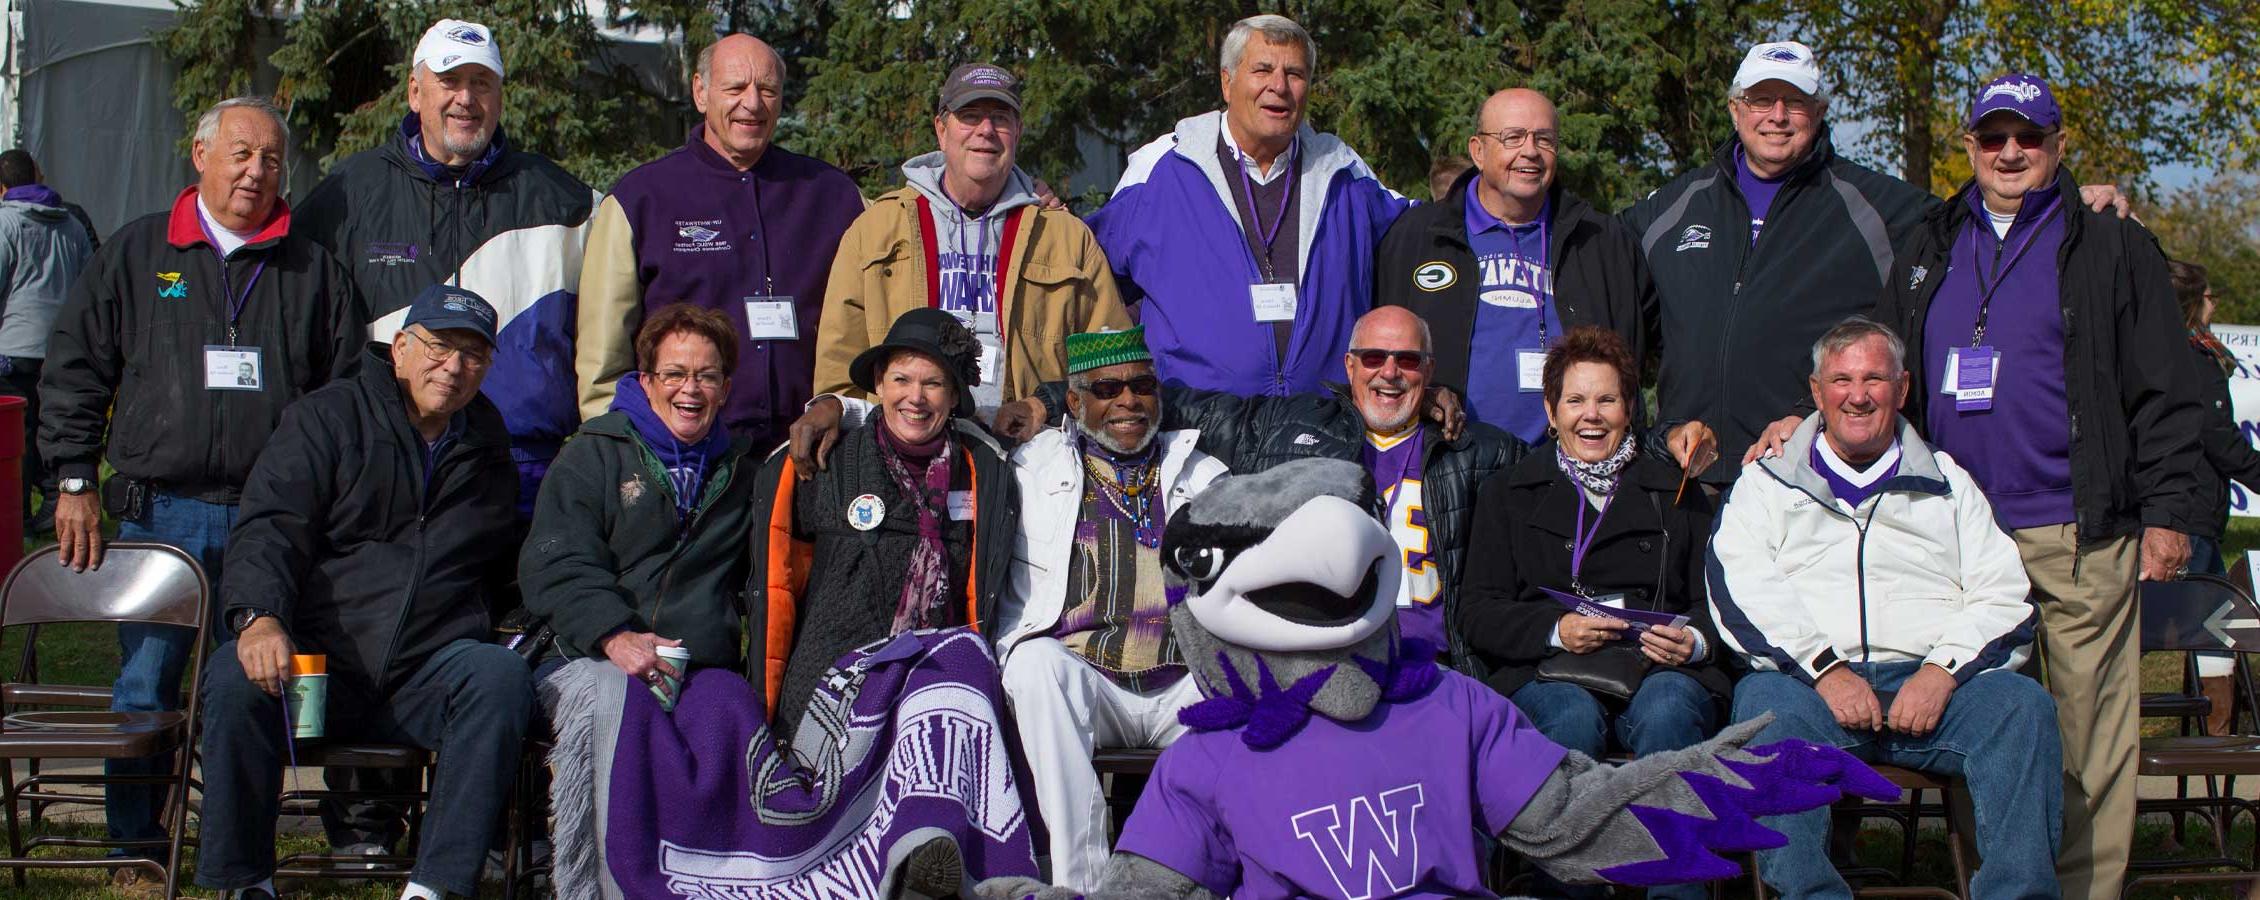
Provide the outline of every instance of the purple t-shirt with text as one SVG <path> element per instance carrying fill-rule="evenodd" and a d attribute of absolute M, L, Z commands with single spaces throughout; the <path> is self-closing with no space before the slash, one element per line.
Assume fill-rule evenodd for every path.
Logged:
<path fill-rule="evenodd" d="M 1779 177 L 1771 179 L 1761 178 L 1751 171 L 1741 149 L 1737 147 L 1734 168 L 1738 186 L 1745 199 L 1750 216 L 1750 235 L 1753 246 L 1758 238 L 1774 200 L 1784 179 Z"/>
<path fill-rule="evenodd" d="M 1501 833 L 1566 755 L 1502 696 L 1468 677 L 1446 670 L 1436 688 L 1410 702 L 1383 704 L 1363 722 L 1344 724 L 1315 714 L 1301 732 L 1270 751 L 1249 748 L 1236 730 L 1187 733 L 1163 753 L 1116 846 L 1119 851 L 1137 854 L 1184 875 L 1221 896 L 1251 898 L 1493 897 L 1483 882 L 1484 851 L 1480 836 Z"/>

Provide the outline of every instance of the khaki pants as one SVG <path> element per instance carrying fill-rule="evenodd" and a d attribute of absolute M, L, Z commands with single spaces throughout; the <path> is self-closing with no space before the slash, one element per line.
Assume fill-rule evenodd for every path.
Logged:
<path fill-rule="evenodd" d="M 2074 526 L 2067 524 L 2018 530 L 2013 533 L 2042 613 L 2037 649 L 2045 683 L 2056 702 L 2063 747 L 2065 824 L 2057 869 L 2066 900 L 2113 900 L 2120 896 L 2134 830 L 2138 772 L 2140 682 L 2136 580 L 2139 574 L 2139 537 L 2112 540 L 2083 553 L 2077 547 Z"/>

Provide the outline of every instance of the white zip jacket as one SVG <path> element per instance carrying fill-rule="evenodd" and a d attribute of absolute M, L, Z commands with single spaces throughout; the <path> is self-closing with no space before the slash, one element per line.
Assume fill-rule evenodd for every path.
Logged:
<path fill-rule="evenodd" d="M 1020 492 L 1020 532 L 1016 544 L 1009 588 L 998 615 L 996 650 L 1000 668 L 1018 643 L 1050 633 L 1064 612 L 1069 569 L 1086 474 L 1070 430 L 1054 428 L 1044 431 L 1011 454 Z M 1223 463 L 1195 449 L 1199 433 L 1193 429 L 1158 433 L 1153 439 L 1160 448 L 1160 484 L 1163 490 L 1163 521 L 1227 470 Z"/>
<path fill-rule="evenodd" d="M 2023 664 L 2039 615 L 2016 545 L 1996 524 L 1990 504 L 1966 471 L 1927 444 L 1901 420 L 1899 469 L 1857 508 L 1840 501 L 1809 461 L 1822 419 L 1816 412 L 1800 424 L 1781 455 L 1744 466 L 1716 517 L 1706 568 L 1710 604 L 1724 640 L 1756 670 L 1785 672 L 1810 683 L 1839 662 L 1931 662 L 1962 681 L 1984 671 Z"/>

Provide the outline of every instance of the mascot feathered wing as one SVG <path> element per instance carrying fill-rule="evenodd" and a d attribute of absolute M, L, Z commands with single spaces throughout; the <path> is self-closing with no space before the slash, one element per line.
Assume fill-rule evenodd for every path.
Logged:
<path fill-rule="evenodd" d="M 1259 473 L 1222 478 L 1171 517 L 1161 549 L 1171 576 L 1172 631 L 1206 699 L 1181 713 L 1191 732 L 1162 754 L 1092 898 L 1489 896 L 1481 881 L 1486 833 L 1566 882 L 1650 885 L 1731 877 L 1739 868 L 1719 854 L 1780 847 L 1785 841 L 1754 818 L 1822 807 L 1850 794 L 1894 800 L 1898 789 L 1841 750 L 1794 741 L 1744 748 L 1765 721 L 1744 722 L 1699 746 L 1610 767 L 1545 740 L 1507 701 L 1477 681 L 1434 665 L 1434 648 L 1399 639 L 1392 623 L 1400 550 L 1373 516 L 1370 484 L 1358 465 L 1336 460 L 1302 460 Z M 1079 893 L 1022 879 L 992 879 L 977 888 L 985 898 L 1071 898 Z"/>

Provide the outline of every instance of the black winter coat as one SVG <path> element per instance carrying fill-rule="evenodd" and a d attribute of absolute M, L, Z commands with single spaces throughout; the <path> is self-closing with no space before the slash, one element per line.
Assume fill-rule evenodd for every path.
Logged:
<path fill-rule="evenodd" d="M 104 455 L 118 474 L 164 491 L 213 503 L 235 503 L 257 458 L 290 404 L 352 369 L 364 344 L 361 307 L 343 270 L 321 246 L 304 237 L 288 212 L 223 262 L 203 237 L 194 189 L 178 197 L 171 212 L 145 216 L 122 227 L 92 260 L 59 309 L 40 380 L 39 449 L 60 477 L 94 478 Z M 259 348 L 262 391 L 206 389 L 205 347 L 232 344 Z M 234 341 L 229 340 L 230 301 L 243 298 Z"/>
<path fill-rule="evenodd" d="M 1504 696 L 1530 682 L 1540 661 L 1562 651 L 1548 645 L 1552 629 L 1566 610 L 1539 588 L 1569 591 L 1578 506 L 1588 501 L 1559 466 L 1551 441 L 1535 448 L 1509 472 L 1491 478 L 1483 485 L 1469 538 L 1479 550 L 1470 559 L 1455 627 L 1489 671 L 1487 683 Z M 1710 618 L 1704 587 L 1705 548 L 1714 514 L 1702 491 L 1691 488 L 1674 503 L 1681 472 L 1670 463 L 1641 454 L 1626 468 L 1581 570 L 1581 581 L 1594 595 L 1625 592 L 1628 607 L 1687 615 L 1707 643 L 1709 656 L 1700 664 L 1672 669 L 1688 674 L 1721 699 L 1728 696 L 1732 686 L 1720 661 L 1727 650 Z"/>
<path fill-rule="evenodd" d="M 697 666 L 742 670 L 743 594 L 747 570 L 745 544 L 758 459 L 750 455 L 750 440 L 739 437 L 712 471 L 688 521 L 679 515 L 674 485 L 661 462 L 622 412 L 610 412 L 587 421 L 559 454 L 542 482 L 531 531 L 518 558 L 519 583 L 528 609 L 553 627 L 562 656 L 603 658 L 600 640 L 620 628 L 682 640 Z"/>
<path fill-rule="evenodd" d="M 2078 540 L 2082 546 L 2136 533 L 2146 525 L 2190 534 L 2205 516 L 2206 463 L 2197 438 L 2204 424 L 2188 369 L 2185 330 L 2157 239 L 2138 223 L 2067 202 L 2064 244 L 2057 249 L 2067 402 L 2070 409 L 2071 471 Z M 1972 215 L 1973 180 L 1928 216 L 1898 252 L 1898 262 L 1875 309 L 1875 318 L 1895 329 L 1906 343 L 1910 387 L 1903 413 L 1919 430 L 1927 429 L 1926 405 L 1941 396 L 1925 370 L 1925 326 L 1932 299 L 1944 278 L 1955 239 Z M 2078 184 L 2067 170 L 2058 169 L 2057 188 L 2067 198 L 2078 197 Z"/>
<path fill-rule="evenodd" d="M 911 551 L 918 538 L 917 513 L 884 469 L 877 444 L 878 413 L 865 424 L 842 434 L 826 467 L 802 483 L 784 446 L 777 449 L 758 473 L 751 507 L 748 630 L 753 636 L 747 676 L 767 697 L 773 725 L 782 733 L 795 728 L 822 675 L 845 651 L 888 636 Z M 1003 452 L 986 432 L 964 419 L 952 419 L 952 492 L 968 491 L 972 498 L 971 521 L 944 521 L 951 620 L 984 631 L 993 628 L 1010 573 L 1019 527 L 1017 485 Z M 882 521 L 869 531 L 852 528 L 847 517 L 856 498 L 874 494 L 885 507 Z"/>
<path fill-rule="evenodd" d="M 427 473 L 425 444 L 408 419 L 407 403 L 386 353 L 371 351 L 354 377 L 332 383 L 290 407 L 246 483 L 237 523 L 228 540 L 221 594 L 226 609 L 266 610 L 281 618 L 299 652 L 326 654 L 333 683 L 368 696 L 386 696 L 439 649 L 454 640 L 491 638 L 490 605 L 507 589 L 520 528 L 515 511 L 518 482 L 501 417 L 482 394 L 456 416 L 453 441 L 443 442 L 437 461 Z"/>
<path fill-rule="evenodd" d="M 1435 381 L 1450 385 L 1466 386 L 1471 365 L 1512 366 L 1515 360 L 1504 349 L 1471 347 L 1482 282 L 1466 231 L 1464 205 L 1478 172 L 1464 173 L 1442 202 L 1414 206 L 1397 219 L 1379 245 L 1375 265 L 1375 306 L 1400 305 L 1421 316 L 1431 327 L 1436 349 Z M 1602 214 L 1558 185 L 1548 195 L 1552 214 L 1546 265 L 1554 280 L 1553 303 L 1564 326 L 1595 325 L 1617 333 L 1644 369 L 1655 350 L 1658 309 L 1656 289 L 1634 234 L 1618 220 Z M 1452 278 L 1435 287 L 1440 272 L 1449 272 Z"/>
<path fill-rule="evenodd" d="M 2204 423 L 2198 441 L 2208 467 L 2201 475 L 2200 519 L 2192 533 L 2218 542 L 2224 533 L 2229 512 L 2229 480 L 2245 485 L 2248 496 L 2260 491 L 2260 449 L 2255 449 L 2243 434 L 2234 410 L 2228 377 L 2211 354 L 2191 341 L 2189 345 L 2190 383 L 2194 388 Z"/>
<path fill-rule="evenodd" d="M 1699 477 L 1721 486 L 1738 476 L 1743 452 L 1765 426 L 1795 411 L 1809 411 L 1810 346 L 1846 316 L 1867 312 L 1893 263 L 1893 248 L 1938 201 L 1919 189 L 1835 155 L 1824 121 L 1814 149 L 1782 182 L 1755 247 L 1750 240 L 1750 214 L 1735 175 L 1737 139 L 1725 141 L 1709 164 L 1681 176 L 1620 214 L 1638 235 L 1661 300 L 1659 343 L 1667 349 L 1658 378 L 1660 423 L 1702 420 L 1718 434 L 1718 460 Z"/>

